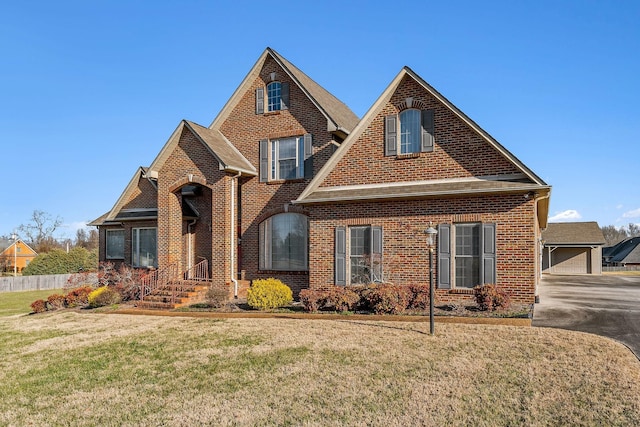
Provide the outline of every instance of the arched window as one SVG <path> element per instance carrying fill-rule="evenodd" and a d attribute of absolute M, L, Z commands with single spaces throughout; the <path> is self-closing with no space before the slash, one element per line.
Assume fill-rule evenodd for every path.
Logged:
<path fill-rule="evenodd" d="M 400 153 L 419 153 L 421 150 L 421 112 L 416 109 L 408 109 L 401 112 L 399 116 L 400 124 Z"/>
<path fill-rule="evenodd" d="M 274 111 L 281 110 L 281 82 L 272 82 L 267 85 L 268 107 L 268 111 Z"/>
<path fill-rule="evenodd" d="M 268 218 L 259 225 L 260 260 L 259 267 L 262 270 L 308 271 L 308 218 L 302 214 L 294 213 L 281 213 Z"/>

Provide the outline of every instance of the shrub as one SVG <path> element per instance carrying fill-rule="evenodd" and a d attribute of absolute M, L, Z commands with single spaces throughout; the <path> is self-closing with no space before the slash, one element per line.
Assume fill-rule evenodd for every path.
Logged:
<path fill-rule="evenodd" d="M 140 282 L 142 277 L 150 272 L 145 269 L 135 269 L 122 264 L 117 269 L 112 262 L 100 263 L 98 274 L 98 284 L 101 286 L 108 286 L 112 287 L 120 294 L 123 301 L 136 300 L 140 299 Z"/>
<path fill-rule="evenodd" d="M 47 309 L 50 310 L 55 310 L 65 308 L 66 303 L 66 299 L 64 295 L 60 294 L 53 294 L 47 297 Z"/>
<path fill-rule="evenodd" d="M 44 300 L 40 299 L 35 301 L 30 305 L 33 312 L 35 313 L 39 313 L 43 312 L 47 310 L 46 303 Z"/>
<path fill-rule="evenodd" d="M 88 296 L 94 289 L 90 286 L 82 286 L 70 290 L 65 297 L 67 306 L 70 307 L 84 306 L 88 304 Z"/>
<path fill-rule="evenodd" d="M 95 270 L 97 266 L 97 251 L 89 251 L 81 247 L 77 247 L 67 252 L 61 249 L 54 249 L 48 252 L 42 253 L 37 256 L 23 269 L 22 274 L 26 276 L 31 275 L 59 274 L 74 273 L 81 271 Z"/>
<path fill-rule="evenodd" d="M 479 309 L 483 311 L 494 311 L 500 309 L 506 309 L 509 307 L 511 299 L 508 293 L 496 285 L 489 284 L 474 286 L 474 298 Z"/>
<path fill-rule="evenodd" d="M 299 294 L 300 301 L 302 302 L 304 310 L 308 312 L 315 312 L 322 308 L 323 308 L 325 297 L 326 299 L 326 292 L 322 291 L 315 290 L 309 289 L 303 289 Z"/>
<path fill-rule="evenodd" d="M 408 287 L 389 284 L 382 284 L 365 289 L 362 294 L 370 308 L 377 314 L 396 314 L 401 313 L 407 308 L 411 298 L 411 293 Z"/>
<path fill-rule="evenodd" d="M 409 290 L 411 293 L 411 298 L 408 307 L 409 309 L 420 310 L 425 310 L 429 308 L 430 300 L 430 289 L 429 285 L 421 285 L 415 284 L 408 286 Z"/>
<path fill-rule="evenodd" d="M 102 286 L 92 291 L 88 296 L 88 302 L 90 306 L 94 308 L 108 305 L 120 303 L 122 299 L 119 293 L 115 290 L 110 287 L 106 286 Z"/>
<path fill-rule="evenodd" d="M 209 305 L 214 308 L 219 308 L 224 307 L 228 303 L 229 299 L 229 293 L 227 289 L 223 289 L 216 287 L 212 286 L 206 291 L 205 297 Z"/>
<path fill-rule="evenodd" d="M 336 311 L 350 311 L 354 309 L 360 301 L 360 295 L 352 290 L 345 288 L 335 288 L 330 294 L 331 301 Z"/>
<path fill-rule="evenodd" d="M 291 289 L 281 281 L 273 278 L 259 279 L 253 281 L 247 292 L 247 302 L 251 307 L 263 310 L 278 308 L 290 304 L 293 300 L 293 295 Z"/>

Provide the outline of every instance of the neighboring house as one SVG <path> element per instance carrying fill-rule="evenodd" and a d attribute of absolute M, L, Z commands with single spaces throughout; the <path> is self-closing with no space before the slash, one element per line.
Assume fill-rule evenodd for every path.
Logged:
<path fill-rule="evenodd" d="M 612 246 L 603 248 L 602 255 L 602 261 L 604 266 L 618 267 L 619 266 L 640 266 L 640 237 L 630 237 Z"/>
<path fill-rule="evenodd" d="M 15 241 L 6 239 L 0 239 L 0 268 L 6 272 L 11 272 L 15 271 L 20 272 L 38 255 L 32 248 L 20 239 Z"/>
<path fill-rule="evenodd" d="M 605 238 L 597 222 L 567 222 L 565 223 L 549 223 L 547 229 L 541 234 L 544 248 L 542 261 L 544 273 L 557 274 L 602 274 L 602 247 L 605 243 Z"/>
<path fill-rule="evenodd" d="M 510 292 L 516 302 L 533 303 L 540 270 L 540 231 L 546 227 L 550 187 L 500 144 L 409 68 L 403 68 L 360 122 L 350 109 L 276 52 L 268 47 L 209 127 L 182 120 L 149 168 L 140 167 L 113 208 L 93 223 L 100 231 L 100 260 L 161 269 L 174 265 L 185 272 L 203 259 L 208 260 L 213 282 L 237 286 L 238 279 L 279 278 L 297 292 L 305 288 L 324 288 L 385 281 L 401 284 L 429 283 L 425 229 L 432 225 L 439 230 L 434 266 L 438 302 L 470 301 L 473 285 L 496 282 Z"/>

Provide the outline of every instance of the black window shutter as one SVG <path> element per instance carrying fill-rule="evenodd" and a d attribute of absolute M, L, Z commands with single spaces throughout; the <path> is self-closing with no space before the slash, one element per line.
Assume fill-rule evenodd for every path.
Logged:
<path fill-rule="evenodd" d="M 289 92 L 289 83 L 287 82 L 282 82 L 281 85 L 281 109 L 284 110 L 289 108 L 289 97 L 290 99 Z"/>
<path fill-rule="evenodd" d="M 264 112 L 264 88 L 261 87 L 256 89 L 256 114 L 263 114 Z"/>
<path fill-rule="evenodd" d="M 335 230 L 335 285 L 340 286 L 346 286 L 346 227 L 336 227 Z"/>
<path fill-rule="evenodd" d="M 496 224 L 482 224 L 482 261 L 481 265 L 483 270 L 481 276 L 483 280 L 482 284 L 496 284 Z"/>
<path fill-rule="evenodd" d="M 304 178 L 313 178 L 313 151 L 312 134 L 304 134 Z"/>
<path fill-rule="evenodd" d="M 264 182 L 268 181 L 269 173 L 269 167 L 268 156 L 269 152 L 268 141 L 267 139 L 262 139 L 259 144 L 260 156 L 260 182 Z"/>
<path fill-rule="evenodd" d="M 385 156 L 392 156 L 397 155 L 397 115 L 391 115 L 389 116 L 385 116 Z"/>
<path fill-rule="evenodd" d="M 434 150 L 434 110 L 422 110 L 421 118 L 422 124 L 422 134 L 421 143 L 422 141 L 421 150 L 423 152 L 430 152 Z"/>
<path fill-rule="evenodd" d="M 371 270 L 372 274 L 371 281 L 375 283 L 381 283 L 383 280 L 383 236 L 382 227 L 378 226 L 372 226 L 371 229 Z"/>
<path fill-rule="evenodd" d="M 440 224 L 438 227 L 438 233 L 437 237 L 438 245 L 438 250 L 437 285 L 439 289 L 451 289 L 451 225 L 447 224 Z"/>

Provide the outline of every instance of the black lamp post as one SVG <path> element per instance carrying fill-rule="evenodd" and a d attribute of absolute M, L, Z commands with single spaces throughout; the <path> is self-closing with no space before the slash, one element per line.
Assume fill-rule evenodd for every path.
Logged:
<path fill-rule="evenodd" d="M 434 290 L 433 267 L 433 261 L 432 261 L 435 244 L 435 239 L 437 234 L 437 230 L 430 225 L 425 231 L 425 234 L 427 234 L 427 246 L 429 250 L 429 268 L 430 290 L 429 298 L 430 308 L 430 334 L 434 335 L 435 330 L 434 319 L 434 296 L 435 290 Z"/>

